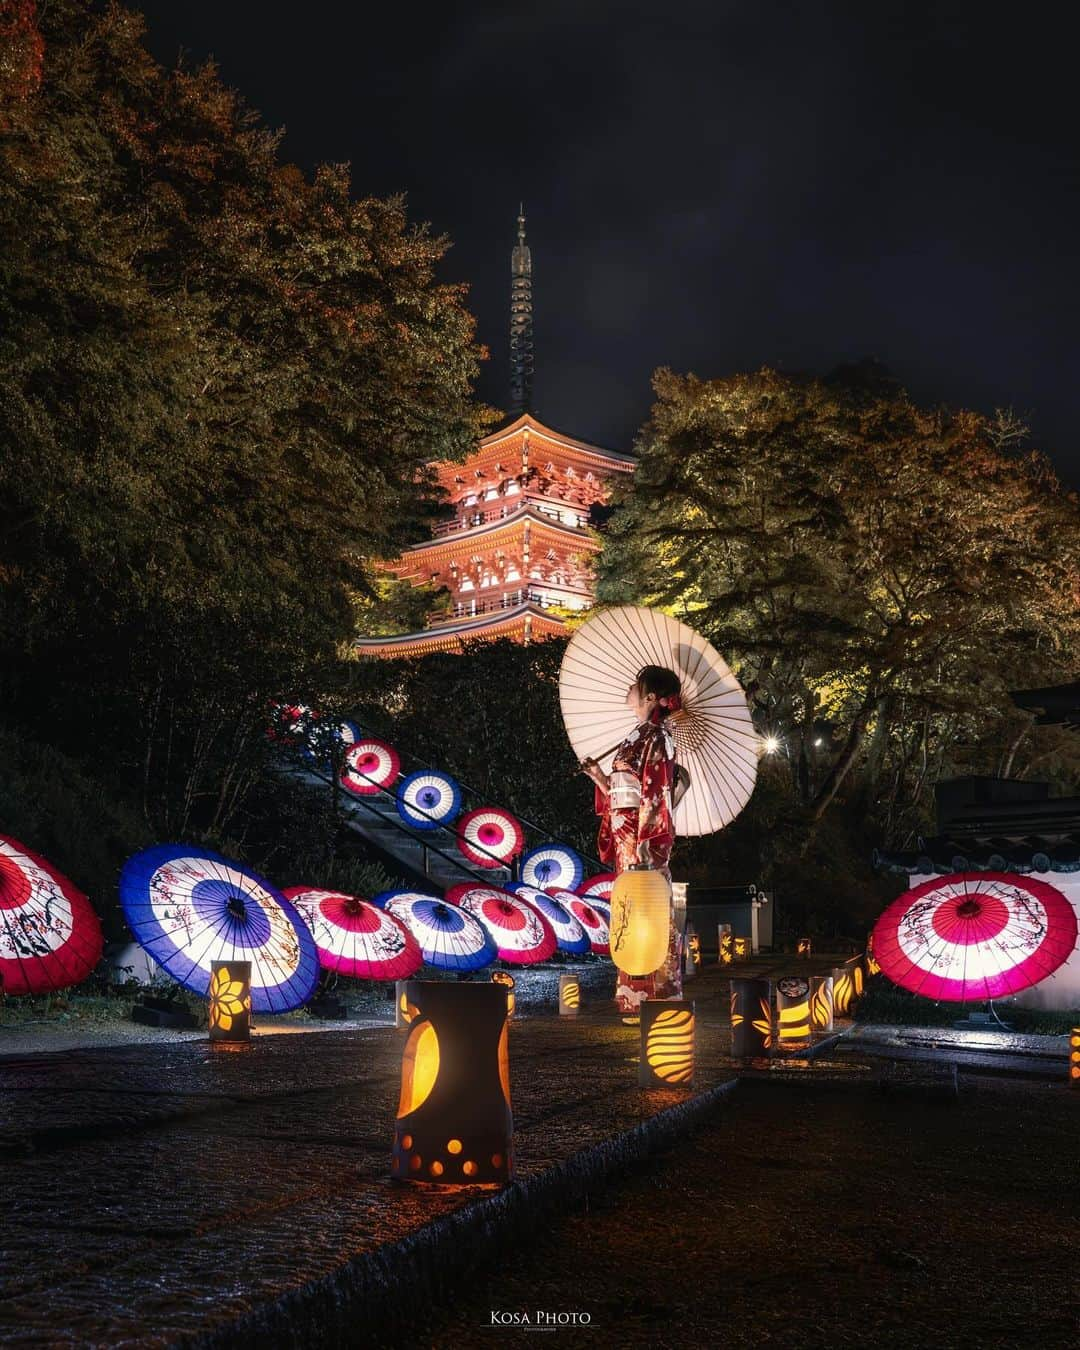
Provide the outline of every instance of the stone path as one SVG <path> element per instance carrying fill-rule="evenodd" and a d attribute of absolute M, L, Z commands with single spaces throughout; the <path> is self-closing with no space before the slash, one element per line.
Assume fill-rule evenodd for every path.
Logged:
<path fill-rule="evenodd" d="M 460 1221 L 462 1241 L 472 1240 L 465 1218 L 476 1206 L 513 1203 L 514 1195 L 563 1167 L 569 1177 L 581 1158 L 688 1100 L 687 1091 L 643 1090 L 636 1085 L 637 1032 L 606 1012 L 568 1020 L 541 1016 L 512 1023 L 510 1048 L 517 1182 L 494 1197 L 454 1187 L 411 1187 L 390 1181 L 389 1167 L 403 1033 L 387 1026 L 333 1033 L 261 1037 L 244 1053 L 212 1052 L 206 1040 L 0 1059 L 0 1164 L 5 1202 L 0 1238 L 0 1339 L 11 1344 L 87 1345 L 248 1344 L 329 1344 L 352 1318 L 370 1316 L 372 1328 L 392 1326 L 396 1305 L 424 1282 L 410 1264 L 436 1262 L 428 1239 L 441 1222 Z M 727 1061 L 726 988 L 718 981 L 698 980 L 699 1018 L 696 1095 L 734 1078 Z"/>

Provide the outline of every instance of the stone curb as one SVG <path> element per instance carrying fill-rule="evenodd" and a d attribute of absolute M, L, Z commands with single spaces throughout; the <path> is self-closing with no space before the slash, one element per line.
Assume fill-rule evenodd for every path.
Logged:
<path fill-rule="evenodd" d="M 183 1341 L 204 1350 L 253 1350 L 257 1347 L 340 1347 L 394 1344 L 415 1325 L 415 1310 L 444 1300 L 452 1285 L 560 1212 L 582 1199 L 594 1187 L 669 1145 L 715 1110 L 739 1085 L 733 1078 L 657 1113 L 630 1130 L 609 1137 L 526 1180 L 516 1181 L 500 1192 L 485 1195 L 399 1240 L 358 1256 L 327 1276 L 291 1291 L 206 1334 Z"/>

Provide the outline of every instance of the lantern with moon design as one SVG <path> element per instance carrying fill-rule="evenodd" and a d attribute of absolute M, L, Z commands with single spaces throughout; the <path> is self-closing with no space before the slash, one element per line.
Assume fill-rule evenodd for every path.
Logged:
<path fill-rule="evenodd" d="M 498 984 L 439 981 L 407 981 L 404 992 L 411 1019 L 402 1059 L 401 1090 L 396 1122 L 391 1171 L 396 1180 L 439 1184 L 504 1185 L 512 1179 L 512 1120 L 509 1079 L 506 989 Z"/>

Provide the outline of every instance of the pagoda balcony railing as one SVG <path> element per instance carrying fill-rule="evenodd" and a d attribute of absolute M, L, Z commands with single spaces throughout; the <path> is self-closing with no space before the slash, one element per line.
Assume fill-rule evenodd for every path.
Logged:
<path fill-rule="evenodd" d="M 521 589 L 495 596 L 479 597 L 474 600 L 455 602 L 449 610 L 432 611 L 427 616 L 428 626 L 440 626 L 457 622 L 461 620 L 514 609 L 522 605 L 527 601 L 543 608 L 560 607 L 560 600 L 548 594 L 533 590 Z M 591 592 L 569 587 L 559 587 L 560 591 L 592 600 Z"/>
<path fill-rule="evenodd" d="M 513 518 L 531 507 L 533 511 L 571 528 L 583 529 L 587 526 L 588 512 L 572 507 L 558 508 L 534 499 L 522 499 L 515 502 L 467 511 L 459 517 L 437 523 L 434 528 L 434 537 L 439 538 Z"/>

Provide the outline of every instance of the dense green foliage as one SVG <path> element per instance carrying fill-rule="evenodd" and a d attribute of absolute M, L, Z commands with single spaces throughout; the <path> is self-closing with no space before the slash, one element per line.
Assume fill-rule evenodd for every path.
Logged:
<path fill-rule="evenodd" d="M 1041 456 L 1016 448 L 1024 432 L 1009 417 L 919 409 L 885 373 L 873 367 L 841 371 L 829 379 L 796 379 L 767 371 L 708 382 L 660 371 L 655 378 L 656 404 L 637 445 L 641 463 L 610 526 L 601 564 L 600 598 L 658 604 L 688 619 L 728 657 L 751 697 L 757 725 L 780 740 L 781 754 L 762 763 L 762 783 L 736 833 L 757 837 L 762 872 L 772 867 L 814 907 L 844 886 L 848 843 L 904 842 L 929 824 L 934 781 L 960 772 L 1051 772 L 1065 789 L 1080 782 L 1080 747 L 1055 728 L 1031 732 L 1031 718 L 1012 707 L 1007 690 L 1073 678 L 1080 659 L 1080 509 Z"/>
<path fill-rule="evenodd" d="M 144 51 L 141 18 L 119 7 L 78 0 L 2 0 L 0 30 L 9 39 L 0 68 L 0 638 L 5 653 L 0 688 L 5 717 L 43 743 L 59 746 L 136 807 L 156 835 L 203 834 L 220 838 L 242 832 L 243 800 L 264 770 L 267 701 L 324 689 L 376 574 L 374 562 L 426 533 L 432 508 L 422 465 L 466 452 L 487 420 L 469 394 L 480 356 L 461 290 L 435 278 L 447 242 L 408 222 L 403 202 L 352 196 L 346 168 L 326 166 L 310 181 L 278 157 L 278 140 L 210 68 L 163 70 Z"/>

